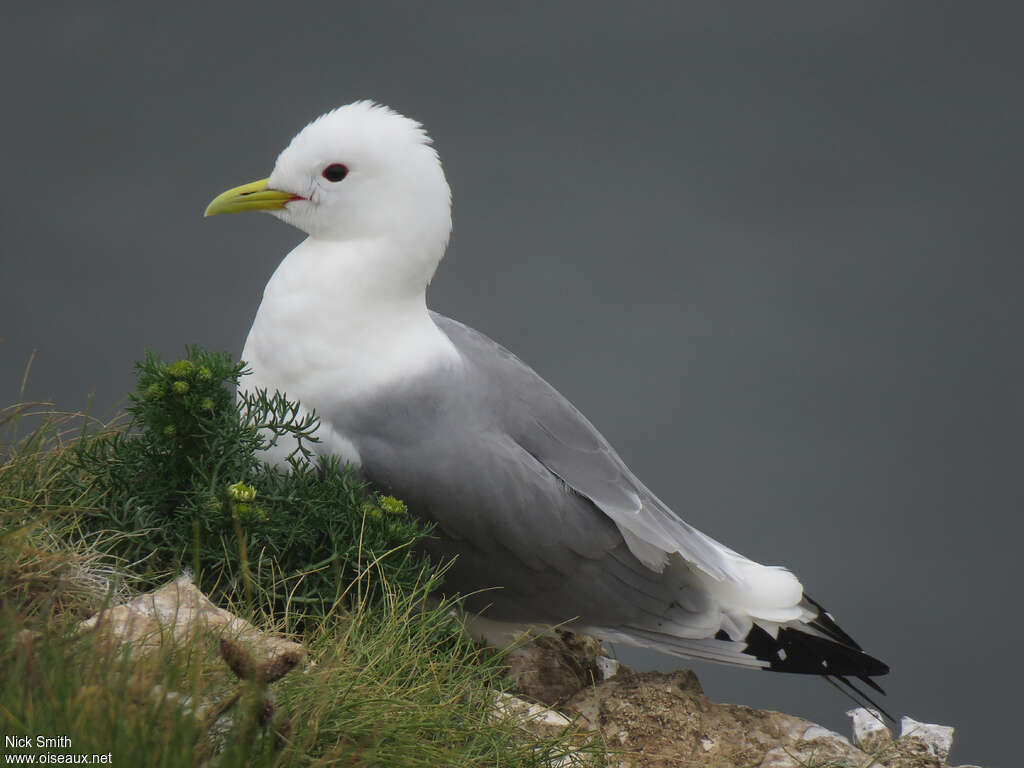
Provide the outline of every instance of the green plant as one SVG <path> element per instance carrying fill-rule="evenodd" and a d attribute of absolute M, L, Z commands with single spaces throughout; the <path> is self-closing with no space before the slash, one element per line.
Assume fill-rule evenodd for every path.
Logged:
<path fill-rule="evenodd" d="M 154 583 L 183 568 L 192 568 L 197 585 L 210 595 L 243 594 L 252 605 L 258 593 L 269 594 L 278 608 L 288 605 L 310 614 L 324 614 L 345 597 L 349 583 L 374 591 L 375 581 L 358 577 L 366 570 L 400 586 L 415 584 L 425 563 L 410 547 L 428 532 L 400 505 L 371 495 L 363 482 L 332 458 L 319 459 L 311 452 L 319 419 L 285 396 L 260 390 L 235 392 L 247 370 L 229 357 L 190 347 L 185 358 L 168 365 L 150 353 L 138 366 L 138 387 L 127 410 L 132 420 L 127 429 L 79 441 L 71 459 L 87 480 L 81 492 L 98 502 L 77 515 L 81 532 L 115 531 L 141 533 L 112 539 L 108 551 Z M 285 472 L 266 466 L 259 452 L 283 440 L 294 446 Z"/>

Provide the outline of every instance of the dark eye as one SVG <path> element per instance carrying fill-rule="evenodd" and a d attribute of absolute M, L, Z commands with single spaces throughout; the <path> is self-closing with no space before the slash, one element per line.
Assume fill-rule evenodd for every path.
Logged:
<path fill-rule="evenodd" d="M 344 179 L 348 173 L 346 165 L 335 163 L 325 167 L 321 175 L 330 182 L 338 182 Z"/>

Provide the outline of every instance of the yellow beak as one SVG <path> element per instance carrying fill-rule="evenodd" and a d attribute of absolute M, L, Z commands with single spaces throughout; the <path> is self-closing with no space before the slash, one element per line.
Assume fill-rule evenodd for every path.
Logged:
<path fill-rule="evenodd" d="M 205 210 L 204 217 L 208 217 L 220 214 L 250 211 L 283 209 L 288 202 L 305 199 L 293 193 L 267 188 L 268 178 L 240 186 L 226 191 L 214 198 Z"/>

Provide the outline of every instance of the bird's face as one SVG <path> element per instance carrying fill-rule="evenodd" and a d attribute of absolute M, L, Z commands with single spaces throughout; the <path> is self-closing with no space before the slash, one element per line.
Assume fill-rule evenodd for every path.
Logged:
<path fill-rule="evenodd" d="M 306 126 L 281 153 L 269 178 L 229 190 L 211 201 L 205 215 L 263 209 L 319 240 L 407 239 L 411 242 L 438 242 L 442 250 L 451 228 L 450 193 L 437 153 L 419 124 L 387 108 L 366 102 L 357 102 L 327 113 Z"/>

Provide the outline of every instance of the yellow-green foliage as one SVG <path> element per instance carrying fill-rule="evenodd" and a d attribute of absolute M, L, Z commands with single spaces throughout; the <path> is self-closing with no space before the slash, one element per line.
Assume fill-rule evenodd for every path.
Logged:
<path fill-rule="evenodd" d="M 108 553 L 128 562 L 139 562 L 153 584 L 186 566 L 193 570 L 196 583 L 210 595 L 242 589 L 251 597 L 256 591 L 272 591 L 280 609 L 287 603 L 314 615 L 330 610 L 370 561 L 375 565 L 363 581 L 363 595 L 377 591 L 376 576 L 407 587 L 416 582 L 425 564 L 412 547 L 428 531 L 408 514 L 365 514 L 366 507 L 378 508 L 363 482 L 333 460 L 315 458 L 308 447 L 316 441 L 317 418 L 280 394 L 259 391 L 233 396 L 247 371 L 227 356 L 189 347 L 187 357 L 168 365 L 151 354 L 138 367 L 138 386 L 128 410 L 132 420 L 129 429 L 78 442 L 71 459 L 84 476 L 83 491 L 100 500 L 79 519 L 80 528 L 91 533 L 114 531 L 142 534 L 105 540 Z M 265 466 L 260 451 L 279 439 L 295 445 L 288 472 Z M 379 501 L 393 511 L 405 505 L 394 499 Z M 272 581 L 259 581 L 262 575 L 273 575 Z"/>

